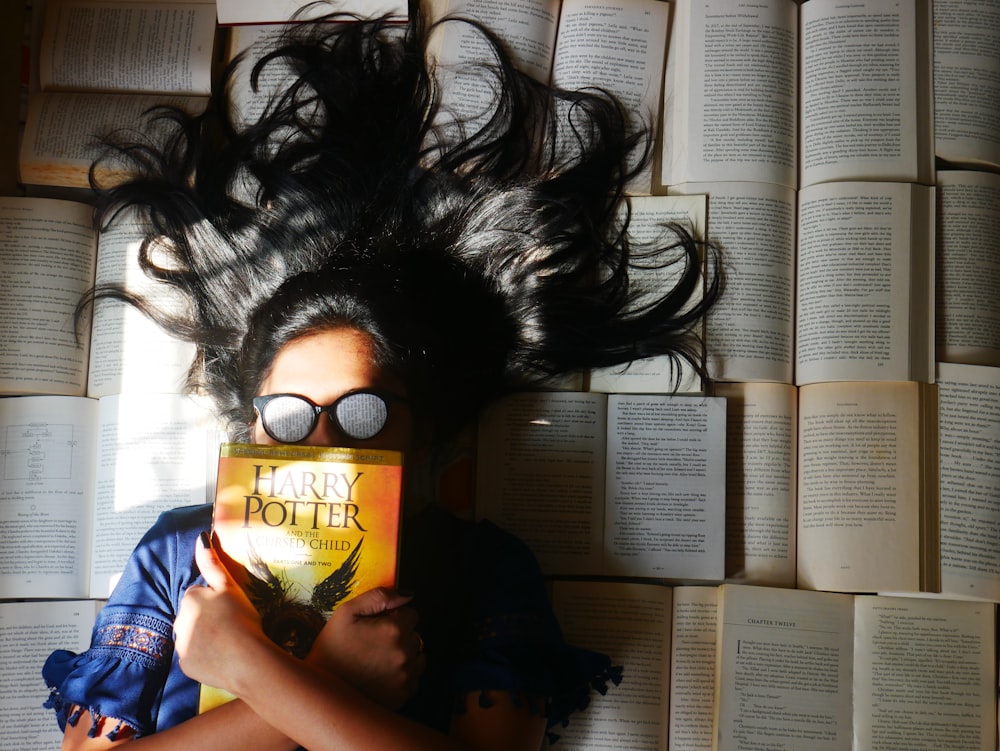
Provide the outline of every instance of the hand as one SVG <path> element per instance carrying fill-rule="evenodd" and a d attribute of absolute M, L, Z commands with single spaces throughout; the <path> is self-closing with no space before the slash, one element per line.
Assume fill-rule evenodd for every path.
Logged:
<path fill-rule="evenodd" d="M 245 666 L 253 662 L 246 657 L 252 649 L 269 645 L 269 641 L 262 631 L 258 613 L 242 589 L 227 569 L 220 549 L 200 541 L 196 546 L 195 560 L 207 586 L 192 586 L 184 594 L 174 624 L 177 651 L 183 672 L 190 678 L 215 687 L 230 690 L 234 666 Z"/>
<path fill-rule="evenodd" d="M 316 640 L 307 661 L 341 678 L 374 701 L 389 709 L 395 710 L 402 706 L 416 691 L 418 680 L 426 666 L 422 640 L 415 629 L 418 620 L 416 610 L 405 606 L 410 600 L 389 589 L 375 588 L 340 605 L 333 613 Z"/>

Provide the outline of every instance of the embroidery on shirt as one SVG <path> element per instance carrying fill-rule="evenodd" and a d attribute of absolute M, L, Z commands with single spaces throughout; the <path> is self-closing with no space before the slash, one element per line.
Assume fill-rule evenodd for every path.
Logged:
<path fill-rule="evenodd" d="M 116 614 L 111 616 L 95 630 L 92 647 L 110 649 L 121 657 L 154 669 L 167 669 L 172 655 L 171 624 L 156 618 L 139 614 Z"/>

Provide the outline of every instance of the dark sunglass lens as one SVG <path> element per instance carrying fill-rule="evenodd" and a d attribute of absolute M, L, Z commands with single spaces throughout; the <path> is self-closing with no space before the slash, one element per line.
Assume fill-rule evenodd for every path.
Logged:
<path fill-rule="evenodd" d="M 267 402 L 262 415 L 264 425 L 273 438 L 279 441 L 287 443 L 293 443 L 304 439 L 311 433 L 315 424 L 316 413 L 311 404 L 303 399 L 293 396 L 279 396 Z"/>
<path fill-rule="evenodd" d="M 361 440 L 372 438 L 381 431 L 387 420 L 387 404 L 379 395 L 363 392 L 348 395 L 340 400 L 336 406 L 336 417 L 342 431 L 350 437 Z"/>

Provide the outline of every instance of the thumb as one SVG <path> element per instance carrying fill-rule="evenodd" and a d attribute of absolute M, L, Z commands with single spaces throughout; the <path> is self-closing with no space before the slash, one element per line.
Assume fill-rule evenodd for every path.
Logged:
<path fill-rule="evenodd" d="M 396 590 L 384 587 L 377 587 L 359 595 L 341 606 L 349 611 L 355 617 L 377 616 L 405 605 L 411 601 L 412 597 L 399 594 Z"/>
<path fill-rule="evenodd" d="M 201 532 L 195 547 L 195 564 L 210 588 L 218 590 L 224 589 L 232 582 L 232 578 L 223 563 L 220 556 L 221 551 L 215 548 L 208 532 Z"/>

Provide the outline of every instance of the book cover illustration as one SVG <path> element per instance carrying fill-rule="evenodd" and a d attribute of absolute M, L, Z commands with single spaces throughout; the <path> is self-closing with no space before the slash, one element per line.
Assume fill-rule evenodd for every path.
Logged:
<path fill-rule="evenodd" d="M 341 603 L 374 587 L 396 585 L 402 493 L 402 453 L 394 451 L 287 445 L 223 444 L 220 448 L 217 486 L 212 525 L 224 555 L 232 560 L 234 572 L 260 614 L 265 634 L 297 657 L 305 657 L 330 613 Z M 226 692 L 203 685 L 200 706 L 202 712 L 231 698 Z"/>

